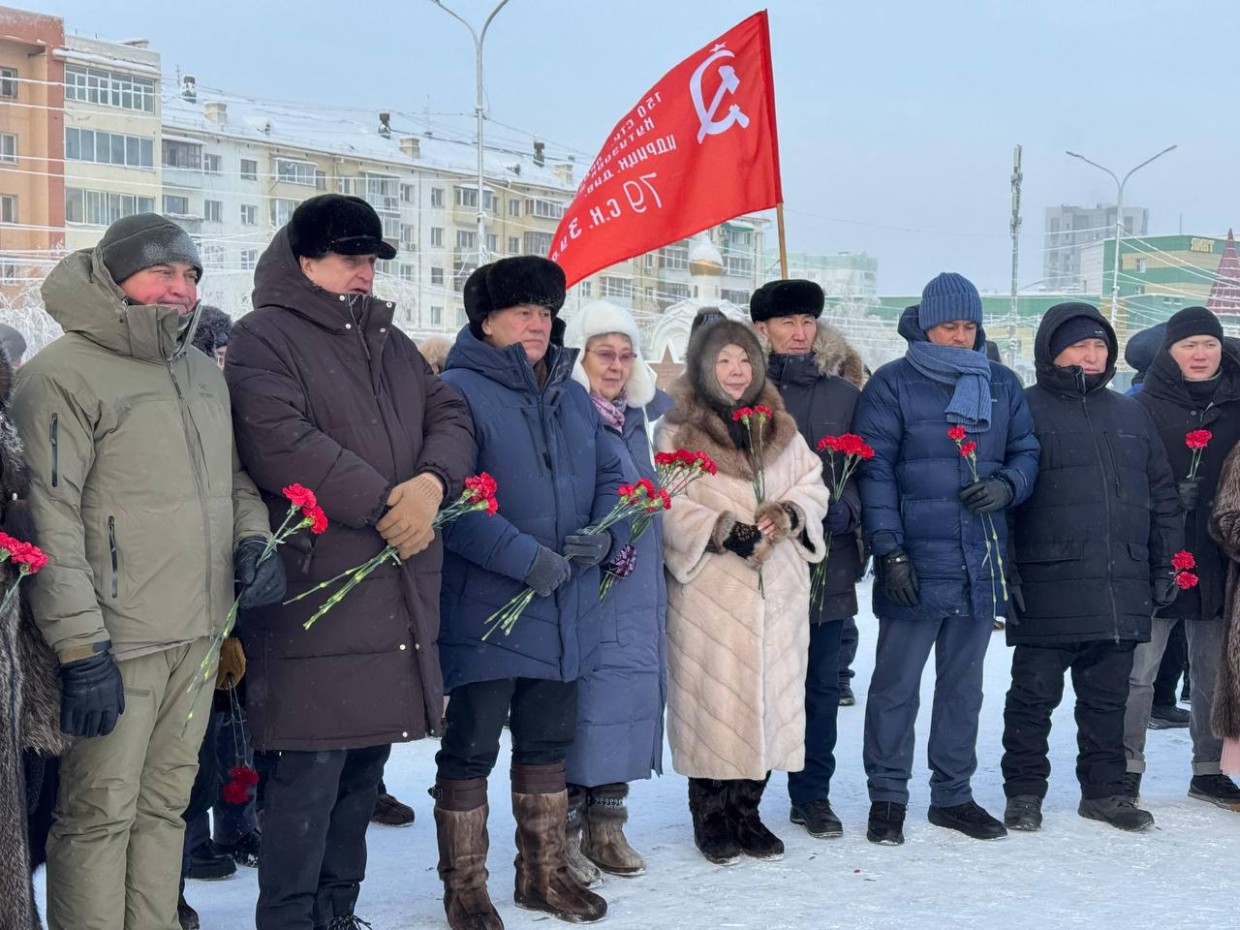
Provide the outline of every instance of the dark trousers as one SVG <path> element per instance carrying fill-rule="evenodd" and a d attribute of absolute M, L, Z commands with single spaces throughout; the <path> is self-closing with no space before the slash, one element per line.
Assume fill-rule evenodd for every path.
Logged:
<path fill-rule="evenodd" d="M 255 753 L 255 761 L 264 785 L 262 853 L 258 869 L 259 895 L 256 911 L 256 930 L 313 930 L 326 927 L 336 917 L 352 914 L 366 868 L 366 832 L 377 797 L 377 787 L 390 751 L 390 744 L 360 749 L 307 752 L 288 751 Z"/>
<path fill-rule="evenodd" d="M 802 771 L 790 773 L 788 777 L 788 792 L 792 804 L 799 806 L 814 800 L 828 800 L 831 778 L 835 769 L 834 749 L 836 744 L 840 689 L 840 669 L 839 658 L 843 620 L 812 624 L 805 692 L 806 726 L 805 737 L 805 766 Z"/>
<path fill-rule="evenodd" d="M 956 615 L 939 619 L 880 619 L 875 664 L 867 696 L 863 756 L 871 802 L 908 803 L 915 742 L 914 728 L 919 708 L 922 673 L 932 648 L 935 654 L 936 676 L 928 747 L 932 806 L 953 807 L 972 800 L 971 778 L 976 768 L 976 744 L 981 706 L 984 659 L 993 631 L 993 618 Z"/>
<path fill-rule="evenodd" d="M 859 633 L 855 618 L 848 618 L 842 622 L 841 640 L 838 658 L 839 680 L 841 685 L 849 684 L 856 674 L 852 667 L 856 657 L 859 641 Z"/>
<path fill-rule="evenodd" d="M 469 683 L 451 691 L 447 712 L 447 727 L 436 757 L 439 779 L 463 780 L 488 777 L 498 758 L 500 735 L 507 718 L 512 736 L 512 760 L 514 764 L 545 765 L 563 761 L 575 737 L 577 717 L 577 683 L 523 678 L 513 678 Z"/>
<path fill-rule="evenodd" d="M 1186 621 L 1181 620 L 1175 624 L 1170 633 L 1157 676 L 1154 682 L 1153 707 L 1176 707 L 1179 696 L 1178 684 L 1181 676 L 1186 676 L 1188 669 L 1188 649 L 1186 628 Z"/>
<path fill-rule="evenodd" d="M 209 715 L 206 731 L 199 749 L 198 769 L 191 791 L 189 802 L 182 816 L 186 826 L 182 857 L 181 878 L 183 883 L 189 873 L 190 852 L 209 837 L 209 831 L 203 827 L 209 816 L 209 811 L 219 795 L 221 784 L 220 772 L 216 755 L 216 741 L 222 716 L 214 712 Z"/>
<path fill-rule="evenodd" d="M 1006 797 L 1027 796 L 1045 797 L 1051 768 L 1048 752 L 1052 713 L 1063 697 L 1064 672 L 1070 669 L 1076 698 L 1075 713 L 1078 743 L 1077 776 L 1084 799 L 1099 799 L 1122 794 L 1126 761 L 1124 749 L 1124 722 L 1135 643 L 1106 641 L 1043 646 L 1018 645 L 1013 650 L 1012 683 L 1005 702 L 1002 769 Z"/>

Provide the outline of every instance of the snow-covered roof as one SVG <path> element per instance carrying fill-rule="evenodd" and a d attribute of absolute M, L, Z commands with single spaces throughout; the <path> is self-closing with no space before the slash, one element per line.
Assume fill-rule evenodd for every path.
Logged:
<path fill-rule="evenodd" d="M 722 254 L 706 234 L 699 234 L 691 240 L 689 252 L 689 263 L 707 263 L 723 267 Z"/>

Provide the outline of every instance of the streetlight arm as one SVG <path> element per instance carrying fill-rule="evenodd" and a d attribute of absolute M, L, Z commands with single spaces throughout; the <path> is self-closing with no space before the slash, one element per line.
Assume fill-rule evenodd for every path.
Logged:
<path fill-rule="evenodd" d="M 1177 148 L 1176 143 L 1170 146 L 1144 161 L 1133 168 L 1125 175 L 1121 184 L 1125 183 L 1131 175 L 1141 168 L 1149 164 L 1155 160 Z"/>
<path fill-rule="evenodd" d="M 1103 171 L 1111 177 L 1119 187 L 1121 182 L 1114 172 L 1107 168 L 1077 153 L 1067 150 L 1065 154 L 1083 161 Z"/>
<path fill-rule="evenodd" d="M 487 30 L 492 21 L 509 0 L 502 0 L 492 11 L 487 18 L 482 28 L 479 40 L 479 44 L 484 41 Z M 439 0 L 435 0 L 438 4 Z"/>
<path fill-rule="evenodd" d="M 440 0 L 431 0 L 431 2 L 438 6 L 451 16 L 463 24 L 469 31 L 474 40 L 476 47 L 480 44 L 479 36 L 472 25 L 465 19 L 446 5 Z M 486 22 L 489 26 L 490 19 Z M 504 0 L 505 4 L 508 1 Z"/>

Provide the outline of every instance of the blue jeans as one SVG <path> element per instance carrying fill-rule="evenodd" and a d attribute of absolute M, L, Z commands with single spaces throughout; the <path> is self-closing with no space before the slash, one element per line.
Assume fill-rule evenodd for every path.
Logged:
<path fill-rule="evenodd" d="M 831 779 L 835 769 L 834 749 L 837 741 L 837 716 L 839 708 L 840 684 L 839 654 L 844 621 L 830 621 L 811 625 L 811 633 L 805 691 L 806 724 L 805 741 L 805 766 L 802 771 L 790 773 L 788 777 L 789 796 L 793 805 L 800 806 L 811 801 L 828 799 Z"/>

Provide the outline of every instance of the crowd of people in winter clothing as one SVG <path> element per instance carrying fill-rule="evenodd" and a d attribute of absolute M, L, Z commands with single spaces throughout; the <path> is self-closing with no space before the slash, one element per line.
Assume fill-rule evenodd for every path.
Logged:
<path fill-rule="evenodd" d="M 184 880 L 258 868 L 258 930 L 358 930 L 368 823 L 412 823 L 413 810 L 387 793 L 382 776 L 393 743 L 437 737 L 434 818 L 446 921 L 451 930 L 503 930 L 488 887 L 488 788 L 508 726 L 516 905 L 571 922 L 603 918 L 602 875 L 641 876 L 647 861 L 626 839 L 629 784 L 663 772 L 663 745 L 686 784 L 692 842 L 710 864 L 781 857 L 784 845 L 759 814 L 772 770 L 788 771 L 788 819 L 818 839 L 844 833 L 831 804 L 838 708 L 852 703 L 858 583 L 872 559 L 878 636 L 865 710 L 863 760 L 871 804 L 865 835 L 877 845 L 903 844 L 923 668 L 936 656 L 929 743 L 931 824 L 983 840 L 1042 828 L 1051 716 L 1072 673 L 1082 817 L 1132 832 L 1154 823 L 1138 802 L 1156 678 L 1176 629 L 1183 629 L 1191 670 L 1191 797 L 1240 813 L 1240 638 L 1240 353 L 1204 307 L 1182 309 L 1144 349 L 1142 390 L 1131 397 L 1110 389 L 1121 347 L 1111 324 L 1090 304 L 1063 303 L 1046 312 L 1035 341 L 1035 385 L 988 357 L 979 292 L 960 274 L 939 274 L 898 322 L 907 353 L 870 374 L 840 332 L 823 322 L 824 292 L 810 280 L 773 280 L 752 294 L 749 323 L 707 311 L 695 318 L 680 379 L 661 392 L 630 312 L 596 303 L 561 321 L 566 279 L 559 266 L 535 255 L 501 259 L 473 270 L 462 290 L 468 322 L 453 342 L 418 349 L 394 323 L 395 305 L 373 294 L 374 262 L 395 256 L 374 210 L 361 199 L 328 193 L 301 203 L 258 261 L 253 311 L 236 321 L 197 300 L 202 265 L 190 236 L 154 213 L 125 218 L 49 273 L 42 294 L 65 335 L 27 360 L 20 334 L 0 330 L 0 545 L 36 544 L 47 559 L 32 575 L 4 550 L 0 682 L 7 696 L 0 770 L 5 881 L 0 927 L 41 928 L 30 874 L 46 860 L 47 920 L 51 930 L 175 930 L 199 926 Z M 972 799 L 984 657 L 1000 617 L 1014 653 L 1003 717 L 1004 812 L 996 818 Z M 611 518 L 644 480 L 654 492 L 679 453 L 693 453 L 698 470 L 648 521 Z M 484 473 L 494 480 L 498 506 L 437 519 Z"/>

